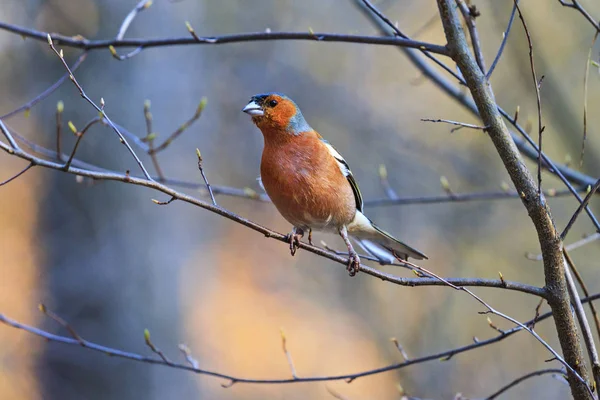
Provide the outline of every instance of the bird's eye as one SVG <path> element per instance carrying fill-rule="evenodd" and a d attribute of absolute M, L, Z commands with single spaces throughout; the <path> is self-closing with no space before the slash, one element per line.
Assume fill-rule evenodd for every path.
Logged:
<path fill-rule="evenodd" d="M 270 102 L 269 100 L 269 105 L 270 107 L 274 107 L 278 104 L 277 100 L 271 100 Z"/>

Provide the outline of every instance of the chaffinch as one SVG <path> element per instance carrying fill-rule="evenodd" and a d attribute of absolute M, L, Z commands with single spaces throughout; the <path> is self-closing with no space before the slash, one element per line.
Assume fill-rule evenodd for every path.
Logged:
<path fill-rule="evenodd" d="M 295 253 L 299 241 L 307 230 L 310 244 L 312 229 L 337 233 L 343 238 L 349 253 L 348 271 L 352 277 L 359 270 L 360 260 L 349 239 L 349 235 L 356 240 L 365 251 L 383 262 L 391 263 L 395 258 L 404 259 L 410 257 L 421 260 L 427 258 L 423 253 L 401 242 L 379 228 L 363 214 L 363 199 L 356 182 L 347 163 L 338 151 L 308 124 L 297 105 L 288 97 L 280 93 L 272 92 L 253 96 L 242 111 L 250 115 L 253 121 L 263 134 L 264 144 L 260 169 L 262 184 L 266 192 L 282 216 L 294 226 L 289 236 L 291 254 Z"/>

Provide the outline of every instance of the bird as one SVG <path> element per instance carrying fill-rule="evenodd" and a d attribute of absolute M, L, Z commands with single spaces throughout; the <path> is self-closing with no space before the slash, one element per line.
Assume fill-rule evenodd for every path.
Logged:
<path fill-rule="evenodd" d="M 419 260 L 428 259 L 425 254 L 398 240 L 377 226 L 365 216 L 363 198 L 356 181 L 347 162 L 335 148 L 308 124 L 297 104 L 287 96 L 277 91 L 253 95 L 242 111 L 250 116 L 263 135 L 264 143 L 260 167 L 260 180 L 265 191 L 279 212 L 293 227 L 291 232 L 286 238 L 289 242 L 291 254 L 295 254 L 301 238 L 308 232 L 308 241 L 312 246 L 312 230 L 336 233 L 340 235 L 348 250 L 348 261 L 347 270 L 352 277 L 359 271 L 361 261 L 350 240 L 354 239 L 368 254 L 377 258 L 380 263 L 392 263 L 395 259 L 406 260 L 410 257 Z"/>

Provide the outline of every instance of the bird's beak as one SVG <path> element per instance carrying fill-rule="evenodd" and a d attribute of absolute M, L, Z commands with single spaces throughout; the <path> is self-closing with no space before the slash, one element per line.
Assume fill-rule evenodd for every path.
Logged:
<path fill-rule="evenodd" d="M 260 106 L 254 101 L 250 101 L 242 110 L 244 112 L 252 116 L 263 116 L 264 112 Z"/>

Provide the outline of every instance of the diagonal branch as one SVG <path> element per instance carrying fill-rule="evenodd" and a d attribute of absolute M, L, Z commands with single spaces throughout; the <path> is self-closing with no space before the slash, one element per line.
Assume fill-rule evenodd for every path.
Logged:
<path fill-rule="evenodd" d="M 133 157 L 147 179 L 151 180 L 152 179 L 137 155 L 123 136 L 119 130 L 112 122 L 106 114 L 104 110 L 103 100 L 101 101 L 102 105 L 101 107 L 94 103 L 85 92 L 74 76 L 72 71 L 66 62 L 63 55 L 62 50 L 59 52 L 54 45 L 54 41 L 50 34 L 47 34 L 47 41 L 50 47 L 58 57 L 69 74 L 70 79 L 76 87 L 82 98 L 86 100 L 90 105 L 98 111 L 117 135 L 120 141 L 127 149 Z"/>
<path fill-rule="evenodd" d="M 439 10 L 451 54 L 461 71 L 469 88 L 482 120 L 487 127 L 489 135 L 515 187 L 522 195 L 522 201 L 536 229 L 543 256 L 546 287 L 549 292 L 548 303 L 554 312 L 556 328 L 563 353 L 569 367 L 577 372 L 569 371 L 569 380 L 573 396 L 577 399 L 592 399 L 593 395 L 587 383 L 588 373 L 585 363 L 575 321 L 571 312 L 565 275 L 560 236 L 556 231 L 550 211 L 543 197 L 538 191 L 534 180 L 522 159 L 515 143 L 512 139 L 499 111 L 491 88 L 470 52 L 457 12 L 456 7 L 452 0 L 437 0 Z"/>

